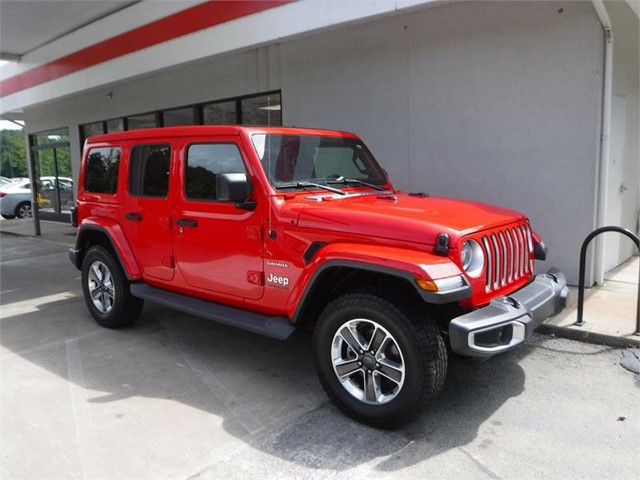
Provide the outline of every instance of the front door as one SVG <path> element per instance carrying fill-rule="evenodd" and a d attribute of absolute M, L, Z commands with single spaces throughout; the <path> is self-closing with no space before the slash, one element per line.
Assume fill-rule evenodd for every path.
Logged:
<path fill-rule="evenodd" d="M 633 211 L 629 219 L 624 216 L 625 205 L 633 205 L 633 200 L 629 198 L 625 177 L 628 170 L 625 147 L 626 115 L 626 98 L 613 94 L 612 99 L 612 124 L 610 142 L 610 149 L 609 172 L 606 195 L 607 199 L 607 209 L 605 213 L 605 225 L 625 227 L 635 232 L 636 223 L 635 208 L 631 207 Z M 604 237 L 604 272 L 608 272 L 617 266 L 634 252 L 635 248 L 632 242 L 625 236 L 615 233 L 606 233 Z"/>
<path fill-rule="evenodd" d="M 145 279 L 173 280 L 174 274 L 173 247 L 170 194 L 171 158 L 172 152 L 169 144 L 155 143 L 133 145 L 129 151 L 127 197 L 121 222 L 127 238 L 134 247 L 134 253 Z"/>
<path fill-rule="evenodd" d="M 224 173 L 247 173 L 246 162 L 242 155 L 238 137 L 216 137 L 215 140 L 186 139 L 180 148 L 179 168 L 182 178 L 180 195 L 177 195 L 175 214 L 174 244 L 176 264 L 188 284 L 193 287 L 223 294 L 252 299 L 259 299 L 263 293 L 262 235 L 260 208 L 250 211 L 237 207 L 234 203 L 217 201 L 216 192 L 216 175 Z"/>

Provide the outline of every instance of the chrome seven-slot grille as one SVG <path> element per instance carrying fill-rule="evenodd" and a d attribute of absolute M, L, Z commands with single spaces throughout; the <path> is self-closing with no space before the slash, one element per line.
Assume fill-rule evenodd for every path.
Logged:
<path fill-rule="evenodd" d="M 504 287 L 530 273 L 533 268 L 533 262 L 529 253 L 533 250 L 531 231 L 528 224 L 520 224 L 506 227 L 488 234 L 481 237 L 480 242 L 485 252 L 486 258 L 486 281 L 485 288 L 487 293 Z"/>

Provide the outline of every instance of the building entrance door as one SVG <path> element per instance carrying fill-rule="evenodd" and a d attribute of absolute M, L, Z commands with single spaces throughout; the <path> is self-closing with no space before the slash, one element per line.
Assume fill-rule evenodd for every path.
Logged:
<path fill-rule="evenodd" d="M 33 135 L 31 139 L 32 162 L 32 169 L 37 189 L 36 199 L 39 217 L 43 219 L 68 222 L 71 209 L 75 202 L 75 190 L 71 170 L 71 162 L 67 129 L 62 129 L 58 131 Z"/>

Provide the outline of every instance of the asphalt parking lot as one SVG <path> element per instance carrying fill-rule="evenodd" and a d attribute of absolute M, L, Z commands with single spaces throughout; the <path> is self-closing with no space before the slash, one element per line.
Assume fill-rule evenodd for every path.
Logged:
<path fill-rule="evenodd" d="M 148 304 L 138 324 L 115 332 L 97 327 L 90 317 L 81 298 L 80 273 L 69 263 L 64 244 L 2 234 L 0 240 L 0 472 L 1 478 L 174 478 L 178 479 L 347 478 L 598 478 L 640 479 L 640 380 L 619 366 L 620 350 L 535 334 L 521 349 L 478 364 L 453 357 L 444 393 L 413 423 L 397 431 L 381 431 L 362 426 L 342 416 L 328 401 L 315 377 L 308 334 L 299 333 L 286 342 L 274 341 Z"/>

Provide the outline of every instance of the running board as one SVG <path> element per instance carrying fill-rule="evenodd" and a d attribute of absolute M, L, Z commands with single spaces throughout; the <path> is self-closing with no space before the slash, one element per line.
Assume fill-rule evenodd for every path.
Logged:
<path fill-rule="evenodd" d="M 197 316 L 205 318 L 216 322 L 280 340 L 286 340 L 296 328 L 287 317 L 268 316 L 231 307 L 156 288 L 144 283 L 133 283 L 130 287 L 131 294 L 136 297 L 156 303 Z"/>

